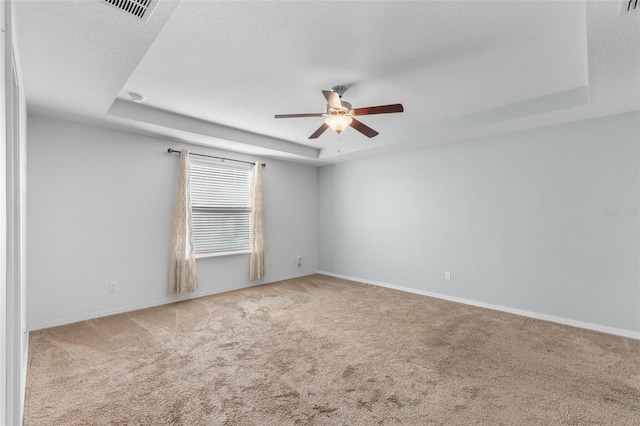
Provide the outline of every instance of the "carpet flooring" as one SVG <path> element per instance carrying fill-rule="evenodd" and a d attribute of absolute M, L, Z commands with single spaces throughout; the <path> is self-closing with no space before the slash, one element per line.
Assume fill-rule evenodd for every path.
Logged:
<path fill-rule="evenodd" d="M 47 425 L 514 425 L 640 425 L 640 341 L 575 328 L 321 275 L 310 276 L 38 331 L 31 332 L 24 425 Z"/>

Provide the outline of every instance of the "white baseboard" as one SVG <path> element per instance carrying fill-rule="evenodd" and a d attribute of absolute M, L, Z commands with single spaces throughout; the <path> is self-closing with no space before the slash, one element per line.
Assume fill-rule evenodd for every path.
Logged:
<path fill-rule="evenodd" d="M 556 323 L 600 332 L 640 340 L 640 332 L 622 329 L 591 323 L 560 317 L 534 312 L 476 301 L 447 295 L 406 287 L 400 286 L 369 280 L 323 271 L 317 271 L 321 274 L 353 281 L 389 288 L 406 292 L 427 296 L 474 306 L 518 315 L 522 316 Z"/>
<path fill-rule="evenodd" d="M 178 296 L 174 296 L 160 300 L 150 301 L 146 303 L 132 305 L 88 313 L 83 315 L 71 316 L 33 324 L 30 324 L 29 331 L 35 331 L 44 329 L 102 317 L 134 311 L 168 304 L 222 293 L 261 285 L 309 275 L 312 273 L 307 272 L 296 275 L 277 277 L 270 277 L 267 279 L 226 287 L 205 292 L 192 293 Z"/>

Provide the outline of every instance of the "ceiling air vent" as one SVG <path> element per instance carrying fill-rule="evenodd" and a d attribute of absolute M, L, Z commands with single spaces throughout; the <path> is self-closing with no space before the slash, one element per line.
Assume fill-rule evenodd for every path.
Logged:
<path fill-rule="evenodd" d="M 98 0 L 99 2 L 122 11 L 131 16 L 141 20 L 146 23 L 156 5 L 158 0 Z"/>
<path fill-rule="evenodd" d="M 623 0 L 622 3 L 620 14 L 622 16 L 632 12 L 640 10 L 640 0 Z"/>

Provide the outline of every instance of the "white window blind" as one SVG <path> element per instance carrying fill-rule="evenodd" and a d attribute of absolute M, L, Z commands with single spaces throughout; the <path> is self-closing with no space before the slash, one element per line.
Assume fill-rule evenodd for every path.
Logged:
<path fill-rule="evenodd" d="M 195 253 L 198 254 L 243 251 L 251 250 L 251 207 L 250 184 L 250 168 L 244 166 L 227 165 L 217 162 L 194 159 L 191 163 L 191 195 Z"/>

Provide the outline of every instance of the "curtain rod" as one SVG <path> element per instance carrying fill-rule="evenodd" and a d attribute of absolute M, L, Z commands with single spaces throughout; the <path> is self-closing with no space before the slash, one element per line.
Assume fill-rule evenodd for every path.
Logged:
<path fill-rule="evenodd" d="M 255 163 L 247 161 L 233 159 L 229 158 L 213 156 L 209 155 L 195 153 L 189 152 L 190 156 L 191 155 L 206 157 L 230 161 L 248 164 L 254 165 Z M 182 152 L 171 148 L 170 148 L 166 151 L 169 153 L 176 153 L 180 154 Z M 267 167 L 265 163 L 261 163 L 262 168 L 263 167 Z"/>

